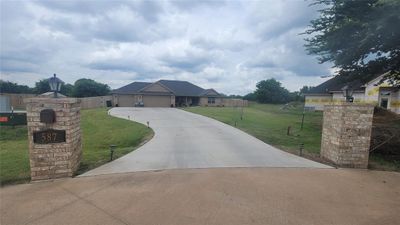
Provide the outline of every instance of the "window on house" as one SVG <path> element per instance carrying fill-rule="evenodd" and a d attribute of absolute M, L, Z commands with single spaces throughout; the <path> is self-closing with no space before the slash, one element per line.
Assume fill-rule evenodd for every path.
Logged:
<path fill-rule="evenodd" d="M 215 97 L 208 97 L 208 104 L 215 104 Z"/>

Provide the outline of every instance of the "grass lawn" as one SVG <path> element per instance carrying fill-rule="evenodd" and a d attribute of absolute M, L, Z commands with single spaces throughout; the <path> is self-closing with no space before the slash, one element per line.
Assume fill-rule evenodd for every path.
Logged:
<path fill-rule="evenodd" d="M 306 112 L 304 122 L 303 130 L 301 130 L 302 112 L 302 106 L 292 107 L 288 109 L 282 109 L 282 105 L 260 104 L 250 103 L 249 107 L 243 107 L 243 120 L 240 119 L 241 112 L 241 108 L 223 107 L 193 107 L 185 108 L 184 110 L 210 117 L 230 125 L 235 126 L 236 121 L 236 127 L 250 134 L 267 143 L 282 149 L 294 152 L 298 150 L 301 143 L 304 143 L 305 152 L 314 153 L 319 153 L 321 140 L 322 116 L 322 112 Z M 291 125 L 291 134 L 287 135 L 287 127 Z"/>
<path fill-rule="evenodd" d="M 261 140 L 278 148 L 298 155 L 300 143 L 304 143 L 304 156 L 319 160 L 319 155 L 321 142 L 322 124 L 322 112 L 306 112 L 305 115 L 303 128 L 301 131 L 301 125 L 303 109 L 303 104 L 292 104 L 285 110 L 282 105 L 249 103 L 249 107 L 243 107 L 243 120 L 240 119 L 241 112 L 241 108 L 223 107 L 193 107 L 183 108 L 184 110 L 210 117 L 230 125 L 238 128 Z M 400 171 L 400 161 L 390 161 L 386 160 L 381 156 L 377 154 L 371 154 L 370 161 L 370 168 L 374 169 L 393 170 Z M 287 127 L 291 125 L 291 134 L 287 135 Z"/>
<path fill-rule="evenodd" d="M 135 122 L 129 122 L 123 119 L 112 117 L 107 114 L 107 109 L 92 109 L 88 110 L 82 110 L 81 125 L 82 133 L 83 155 L 78 174 L 106 163 L 110 158 L 109 144 L 114 144 L 118 146 L 113 157 L 117 158 L 127 153 L 132 151 L 139 145 L 152 137 L 153 131 L 145 126 Z M 30 180 L 27 132 L 26 125 L 13 128 L 9 127 L 0 127 L 0 180 L 1 184 L 25 182 Z"/>

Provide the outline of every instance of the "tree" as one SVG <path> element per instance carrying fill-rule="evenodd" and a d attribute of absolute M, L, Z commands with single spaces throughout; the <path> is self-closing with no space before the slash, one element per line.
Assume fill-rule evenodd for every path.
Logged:
<path fill-rule="evenodd" d="M 84 78 L 77 80 L 74 84 L 74 86 L 72 91 L 72 95 L 75 97 L 84 97 L 101 96 L 108 95 L 111 91 L 109 86 L 106 84 L 99 83 L 93 80 Z"/>
<path fill-rule="evenodd" d="M 290 101 L 294 101 L 298 102 L 300 101 L 304 101 L 304 95 L 303 97 L 299 91 L 293 91 L 295 92 L 291 92 L 289 93 L 290 97 Z"/>
<path fill-rule="evenodd" d="M 242 98 L 245 100 L 252 101 L 256 101 L 256 95 L 253 93 L 255 92 L 247 94 Z"/>
<path fill-rule="evenodd" d="M 37 94 L 42 94 L 48 92 L 52 91 L 50 89 L 50 88 L 49 84 L 48 79 L 43 79 L 36 82 L 35 83 L 34 92 Z"/>
<path fill-rule="evenodd" d="M 292 93 L 296 93 L 295 99 L 297 99 L 294 101 L 305 101 L 305 94 L 309 93 L 310 91 L 313 87 L 311 86 L 303 86 L 298 92 L 294 92 Z"/>
<path fill-rule="evenodd" d="M 272 78 L 273 79 L 264 80 L 257 83 L 256 88 L 257 88 L 255 92 L 254 92 L 256 100 L 261 103 L 286 103 L 290 101 L 291 97 L 289 91 L 281 86 L 281 83 L 276 80 Z"/>
<path fill-rule="evenodd" d="M 70 84 L 67 83 L 67 84 L 62 85 L 61 88 L 60 93 L 66 96 L 71 97 L 73 96 L 73 90 L 74 86 Z"/>
<path fill-rule="evenodd" d="M 317 0 L 311 5 L 321 5 L 326 7 L 320 11 L 320 17 L 311 21 L 310 28 L 305 33 L 313 36 L 305 39 L 307 43 L 305 46 L 309 54 L 319 55 L 318 59 L 320 63 L 333 62 L 334 66 L 338 68 L 338 75 L 342 75 L 359 79 L 368 79 L 371 75 L 381 74 L 388 72 L 385 77 L 393 84 L 400 84 L 400 31 L 399 27 L 400 21 L 400 0 L 364 0 L 360 1 L 340 0 Z"/>
<path fill-rule="evenodd" d="M 244 97 L 240 95 L 236 95 L 232 94 L 226 97 L 236 99 L 241 99 Z"/>
<path fill-rule="evenodd" d="M 313 87 L 311 86 L 303 86 L 299 91 L 300 95 L 303 95 L 309 92 Z"/>
<path fill-rule="evenodd" d="M 0 80 L 0 92 L 3 93 L 33 93 L 33 89 L 25 85 L 19 85 L 16 83 L 14 83 L 7 81 Z"/>

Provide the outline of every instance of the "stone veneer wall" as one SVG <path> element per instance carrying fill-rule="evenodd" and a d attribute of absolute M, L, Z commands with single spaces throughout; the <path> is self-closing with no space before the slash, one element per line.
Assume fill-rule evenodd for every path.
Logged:
<path fill-rule="evenodd" d="M 28 128 L 29 150 L 31 173 L 31 179 L 33 180 L 54 179 L 52 178 L 72 177 L 78 168 L 80 162 L 82 150 L 80 123 L 80 100 L 73 98 L 31 98 L 25 100 L 27 107 L 27 122 Z M 66 142 L 62 143 L 42 144 L 33 143 L 33 132 L 38 131 L 49 130 L 47 129 L 66 130 Z M 40 111 L 44 109 L 54 109 L 56 116 L 56 122 L 51 124 L 40 123 Z"/>
<path fill-rule="evenodd" d="M 370 105 L 363 105 L 348 103 L 339 103 L 341 104 L 326 105 L 324 109 L 323 118 L 323 126 L 321 146 L 321 156 L 341 167 L 362 168 L 367 168 L 368 166 L 369 153 L 372 125 L 374 107 Z"/>

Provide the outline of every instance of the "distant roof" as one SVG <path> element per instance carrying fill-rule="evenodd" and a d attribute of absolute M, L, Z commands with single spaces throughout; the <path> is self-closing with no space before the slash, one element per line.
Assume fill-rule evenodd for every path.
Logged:
<path fill-rule="evenodd" d="M 355 91 L 360 91 L 364 89 L 364 85 L 368 82 L 380 76 L 381 75 L 375 75 L 367 78 L 366 80 L 364 76 L 363 79 L 362 79 L 358 77 L 354 77 L 336 76 L 311 89 L 307 94 L 328 94 L 332 92 L 341 91 L 346 86 L 348 86 Z"/>
<path fill-rule="evenodd" d="M 142 89 L 147 86 L 151 84 L 152 83 L 146 82 L 134 82 L 132 83 L 131 83 L 118 89 L 113 90 L 112 93 L 117 94 L 133 94 L 137 93 Z"/>
<path fill-rule="evenodd" d="M 200 94 L 203 96 L 217 96 L 222 95 L 215 90 L 213 89 L 207 89 L 205 90 Z"/>
<path fill-rule="evenodd" d="M 198 86 L 186 81 L 170 80 L 160 80 L 154 83 L 159 83 L 167 88 L 173 92 L 175 96 L 202 96 L 202 95 L 206 90 Z M 113 91 L 112 93 L 117 94 L 135 94 L 140 93 L 140 90 L 153 83 L 143 82 L 134 82 L 132 83 L 127 85 Z"/>

